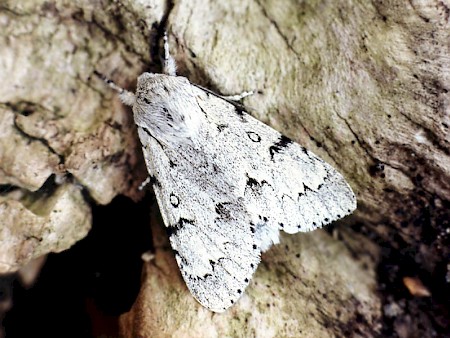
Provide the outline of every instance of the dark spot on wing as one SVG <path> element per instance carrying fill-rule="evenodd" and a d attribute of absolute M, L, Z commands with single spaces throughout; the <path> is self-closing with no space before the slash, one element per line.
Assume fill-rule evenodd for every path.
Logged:
<path fill-rule="evenodd" d="M 252 188 L 255 187 L 260 186 L 260 183 L 255 179 L 251 177 L 248 177 L 246 185 Z"/>
<path fill-rule="evenodd" d="M 144 97 L 143 96 L 143 100 L 146 104 L 150 105 L 151 103 L 151 102 L 148 98 Z"/>
<path fill-rule="evenodd" d="M 155 140 L 162 149 L 164 149 L 164 147 L 159 140 L 154 137 L 148 129 L 144 127 L 138 126 L 138 128 L 142 129 L 147 135 Z M 159 129 L 161 129 L 156 125 L 154 126 Z"/>
<path fill-rule="evenodd" d="M 170 225 L 166 228 L 166 230 L 169 236 L 176 235 L 176 233 L 180 230 L 187 224 L 193 224 L 195 223 L 191 220 L 186 219 L 184 218 L 180 218 L 176 224 Z"/>
<path fill-rule="evenodd" d="M 147 128 L 143 127 L 138 127 L 141 128 L 148 136 L 153 137 L 151 133 Z"/>
<path fill-rule="evenodd" d="M 173 117 L 172 116 L 169 112 L 167 108 L 163 107 L 162 109 L 165 114 L 166 117 L 168 121 L 173 121 Z"/>
<path fill-rule="evenodd" d="M 248 131 L 247 134 L 250 140 L 257 143 L 261 141 L 261 137 L 256 133 L 252 131 Z"/>
<path fill-rule="evenodd" d="M 162 85 L 163 90 L 167 92 L 169 95 L 169 89 L 164 85 Z"/>
<path fill-rule="evenodd" d="M 226 124 L 218 124 L 217 127 L 218 131 L 221 132 L 226 128 L 228 128 L 228 125 Z"/>
<path fill-rule="evenodd" d="M 208 118 L 208 114 L 207 113 L 201 106 L 202 105 L 198 105 L 198 106 L 206 118 Z"/>
<path fill-rule="evenodd" d="M 240 117 L 241 122 L 247 122 L 246 117 L 246 113 L 242 106 L 236 105 L 235 106 L 235 112 L 238 117 Z"/>
<path fill-rule="evenodd" d="M 180 202 L 178 197 L 175 194 L 171 193 L 170 196 L 170 202 L 172 206 L 176 208 L 178 207 Z"/>
<path fill-rule="evenodd" d="M 245 112 L 243 108 L 238 106 L 235 106 L 235 113 L 240 116 L 244 116 Z"/>
<path fill-rule="evenodd" d="M 302 196 L 307 194 L 309 192 L 307 191 L 314 192 L 313 190 L 303 183 L 303 187 L 304 191 L 303 193 L 299 193 L 299 196 Z"/>
<path fill-rule="evenodd" d="M 263 221 L 266 222 L 267 222 L 267 217 L 264 216 L 264 217 L 260 215 L 258 215 L 258 218 Z"/>
<path fill-rule="evenodd" d="M 215 206 L 215 210 L 221 219 L 231 219 L 231 210 L 229 209 L 227 205 L 231 203 L 217 203 Z"/>
<path fill-rule="evenodd" d="M 176 167 L 177 165 L 171 160 L 170 159 L 169 164 L 170 168 Z"/>
<path fill-rule="evenodd" d="M 293 143 L 293 141 L 287 137 L 283 135 L 281 135 L 278 140 L 278 141 L 274 143 L 270 148 L 269 146 L 269 151 L 272 161 L 274 158 L 275 153 L 278 153 L 289 146 L 289 145 Z"/>
<path fill-rule="evenodd" d="M 249 281 L 248 277 L 247 279 L 246 277 L 244 280 L 245 283 L 248 283 Z"/>
<path fill-rule="evenodd" d="M 180 267 L 186 265 L 188 265 L 188 263 L 185 258 L 181 255 L 179 253 L 177 250 L 173 250 L 174 253 L 176 257 L 178 257 L 181 261 Z"/>
<path fill-rule="evenodd" d="M 149 183 L 155 186 L 160 187 L 160 183 L 156 178 L 155 176 L 151 175 L 149 176 L 150 180 Z"/>

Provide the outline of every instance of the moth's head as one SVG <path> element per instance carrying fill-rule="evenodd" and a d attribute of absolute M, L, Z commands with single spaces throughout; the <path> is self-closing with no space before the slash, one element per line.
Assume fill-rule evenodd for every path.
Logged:
<path fill-rule="evenodd" d="M 173 91 L 177 91 L 181 88 L 189 84 L 189 82 L 186 78 L 177 76 L 173 76 L 164 74 L 152 73 L 147 73 L 147 72 L 140 75 L 137 80 L 137 88 L 136 93 L 137 97 L 143 99 L 150 96 L 156 99 L 160 98 L 165 99 L 170 96 Z"/>
<path fill-rule="evenodd" d="M 176 139 L 190 137 L 197 133 L 200 122 L 201 114 L 198 113 L 198 104 L 192 92 L 192 86 L 186 78 L 178 76 L 173 76 L 164 74 L 144 73 L 138 77 L 137 86 L 135 97 L 135 103 L 133 107 L 134 117 L 137 124 L 145 127 L 151 131 L 153 136 L 157 138 L 167 138 Z"/>

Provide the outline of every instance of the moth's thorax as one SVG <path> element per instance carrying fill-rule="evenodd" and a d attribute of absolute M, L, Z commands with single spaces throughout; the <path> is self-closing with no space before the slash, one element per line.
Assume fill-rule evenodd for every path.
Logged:
<path fill-rule="evenodd" d="M 147 73 L 143 73 L 138 79 L 136 93 L 136 100 L 133 108 L 134 118 L 137 125 L 148 130 L 155 138 L 165 143 L 185 142 L 187 138 L 193 138 L 197 133 L 202 122 L 202 117 L 195 97 L 192 93 L 192 86 L 186 78 L 161 74 Z"/>

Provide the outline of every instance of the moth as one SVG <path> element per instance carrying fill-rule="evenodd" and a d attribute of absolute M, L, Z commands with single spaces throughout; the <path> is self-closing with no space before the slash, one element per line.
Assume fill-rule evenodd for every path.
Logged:
<path fill-rule="evenodd" d="M 351 188 L 336 170 L 314 154 L 277 131 L 257 120 L 229 101 L 191 83 L 184 77 L 176 76 L 175 63 L 169 53 L 168 40 L 164 36 L 164 74 L 144 73 L 138 77 L 136 94 L 129 92 L 106 80 L 112 88 L 118 91 L 122 102 L 132 108 L 148 172 L 179 268 L 188 288 L 200 304 L 215 312 L 223 312 L 237 301 L 248 285 L 260 261 L 261 252 L 278 243 L 280 229 L 290 234 L 314 230 L 349 214 L 356 208 L 356 200 Z"/>

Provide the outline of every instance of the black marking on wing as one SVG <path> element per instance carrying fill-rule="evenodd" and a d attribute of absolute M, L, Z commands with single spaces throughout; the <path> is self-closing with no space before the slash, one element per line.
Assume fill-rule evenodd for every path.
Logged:
<path fill-rule="evenodd" d="M 253 189 L 255 187 L 261 186 L 260 185 L 260 183 L 254 178 L 248 176 L 248 178 L 246 184 L 249 187 Z"/>
<path fill-rule="evenodd" d="M 153 138 L 153 136 L 150 131 L 146 128 L 144 127 L 140 127 L 147 135 Z"/>
<path fill-rule="evenodd" d="M 181 255 L 180 254 L 177 250 L 172 249 L 174 253 L 175 256 L 180 258 L 181 262 L 180 267 L 185 265 L 189 265 L 189 264 L 185 258 Z"/>
<path fill-rule="evenodd" d="M 151 175 L 149 175 L 150 180 L 149 183 L 152 184 L 152 185 L 157 187 L 161 187 L 160 183 L 155 176 Z"/>
<path fill-rule="evenodd" d="M 221 172 L 221 171 L 220 167 L 213 162 L 212 164 L 212 168 L 215 174 L 216 173 Z"/>
<path fill-rule="evenodd" d="M 171 205 L 175 208 L 177 208 L 178 207 L 180 202 L 178 197 L 173 193 L 170 194 L 170 200 L 169 198 Z"/>
<path fill-rule="evenodd" d="M 180 218 L 176 224 L 170 225 L 166 228 L 166 232 L 168 233 L 169 237 L 173 235 L 176 235 L 177 232 L 183 228 L 185 224 L 189 224 L 193 225 L 194 223 L 194 221 L 183 218 Z"/>
<path fill-rule="evenodd" d="M 217 203 L 215 206 L 215 210 L 217 214 L 218 214 L 220 219 L 227 220 L 233 219 L 232 218 L 231 210 L 230 210 L 227 205 L 232 203 L 228 203 L 224 202 L 226 203 Z"/>
<path fill-rule="evenodd" d="M 303 183 L 303 187 L 304 191 L 303 193 L 299 193 L 299 197 L 300 196 L 306 195 L 309 192 L 311 192 L 315 193 L 315 191 Z"/>
<path fill-rule="evenodd" d="M 204 274 L 206 275 L 200 276 L 190 275 L 190 279 L 197 280 L 204 280 L 209 277 L 211 277 L 213 276 L 209 273 Z M 220 261 L 224 258 L 219 258 L 217 261 L 209 260 L 209 263 L 213 272 L 215 271 L 216 264 L 220 263 Z"/>
<path fill-rule="evenodd" d="M 247 122 L 246 115 L 246 113 L 244 109 L 241 105 L 237 104 L 235 106 L 234 104 L 235 110 L 236 115 L 240 118 L 241 122 Z"/>
<path fill-rule="evenodd" d="M 256 133 L 252 131 L 247 131 L 249 132 L 246 132 L 249 138 L 252 142 L 256 142 L 257 143 L 261 141 L 261 137 Z"/>
<path fill-rule="evenodd" d="M 147 128 L 140 126 L 137 127 L 140 128 L 145 132 L 145 133 L 156 141 L 161 147 L 162 148 L 164 148 L 162 144 L 161 144 L 157 138 L 155 138 Z M 157 125 L 156 127 L 158 128 Z"/>
<path fill-rule="evenodd" d="M 162 87 L 164 91 L 168 94 L 170 94 L 170 91 L 163 83 Z"/>
<path fill-rule="evenodd" d="M 244 107 L 241 107 L 235 106 L 235 113 L 240 116 L 244 116 L 245 112 L 243 108 Z"/>
<path fill-rule="evenodd" d="M 198 106 L 199 108 L 207 119 L 208 119 L 208 115 L 206 111 L 199 105 Z"/>
<path fill-rule="evenodd" d="M 169 121 L 173 122 L 173 118 L 168 109 L 164 107 L 162 109 L 168 121 Z"/>
<path fill-rule="evenodd" d="M 173 168 L 177 166 L 178 165 L 171 160 L 169 160 L 169 164 L 170 168 Z"/>
<path fill-rule="evenodd" d="M 264 184 L 271 185 L 265 180 L 261 180 L 263 181 L 259 182 L 254 178 L 247 175 L 247 179 L 246 186 L 255 191 L 259 190 Z"/>
<path fill-rule="evenodd" d="M 226 128 L 230 127 L 226 124 L 218 124 L 217 127 L 218 131 L 221 132 Z"/>
<path fill-rule="evenodd" d="M 258 215 L 259 219 L 265 223 L 267 223 L 268 219 L 266 216 L 264 216 Z"/>
<path fill-rule="evenodd" d="M 281 135 L 276 143 L 274 143 L 270 148 L 269 146 L 269 150 L 272 161 L 274 160 L 274 157 L 275 153 L 278 153 L 289 146 L 289 145 L 293 143 L 293 141 L 289 138 L 283 135 Z"/>

